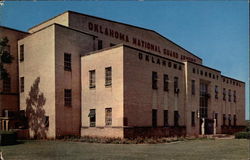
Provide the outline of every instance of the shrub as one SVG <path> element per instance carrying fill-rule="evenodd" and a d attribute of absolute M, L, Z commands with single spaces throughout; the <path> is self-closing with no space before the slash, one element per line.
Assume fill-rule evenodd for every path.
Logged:
<path fill-rule="evenodd" d="M 238 139 L 250 139 L 250 132 L 239 132 L 235 134 L 235 138 Z"/>

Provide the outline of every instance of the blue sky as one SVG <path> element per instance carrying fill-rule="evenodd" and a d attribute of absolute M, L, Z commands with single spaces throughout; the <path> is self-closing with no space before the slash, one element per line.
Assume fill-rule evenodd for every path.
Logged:
<path fill-rule="evenodd" d="M 6 2 L 0 8 L 0 25 L 14 28 L 25 31 L 29 28 L 41 22 L 59 14 L 67 10 L 71 10 L 112 20 L 126 23 L 154 30 L 190 51 L 203 59 L 203 64 L 221 71 L 223 75 L 229 76 L 240 80 L 246 82 L 246 115 L 249 120 L 249 42 L 249 24 L 248 1 L 241 1 L 186 1 L 117 1 L 107 1 L 103 2 L 97 1 L 66 1 L 53 2 L 47 1 L 23 2 L 19 1 L 11 2 Z"/>

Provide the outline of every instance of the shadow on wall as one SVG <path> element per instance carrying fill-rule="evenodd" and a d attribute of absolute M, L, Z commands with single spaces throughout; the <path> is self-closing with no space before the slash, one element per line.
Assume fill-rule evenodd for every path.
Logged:
<path fill-rule="evenodd" d="M 29 96 L 26 100 L 26 106 L 27 104 L 26 113 L 26 117 L 27 115 L 30 130 L 34 133 L 34 139 L 45 139 L 46 137 L 46 131 L 48 130 L 48 126 L 47 128 L 46 123 L 48 123 L 45 115 L 45 111 L 43 107 L 44 106 L 46 102 L 46 98 L 45 98 L 43 93 L 39 90 L 40 77 L 37 77 L 32 86 L 29 92 Z"/>

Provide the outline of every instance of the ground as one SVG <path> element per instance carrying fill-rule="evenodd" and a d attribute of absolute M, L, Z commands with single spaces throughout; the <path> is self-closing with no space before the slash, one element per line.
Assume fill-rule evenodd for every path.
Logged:
<path fill-rule="evenodd" d="M 216 140 L 196 140 L 180 141 L 172 143 L 158 144 L 99 144 L 78 142 L 60 141 L 59 140 L 53 141 L 23 141 L 19 145 L 5 146 L 0 146 L 0 150 L 2 150 L 5 160 L 51 160 L 49 159 L 63 160 L 67 159 L 71 160 L 129 160 L 133 159 L 144 160 L 190 160 L 207 160 L 205 159 L 214 160 L 247 160 L 249 155 L 249 141 L 242 139 L 218 139 Z"/>

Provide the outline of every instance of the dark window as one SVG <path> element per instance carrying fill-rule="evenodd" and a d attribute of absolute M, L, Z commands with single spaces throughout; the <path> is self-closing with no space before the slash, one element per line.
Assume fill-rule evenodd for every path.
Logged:
<path fill-rule="evenodd" d="M 219 86 L 215 85 L 215 98 L 218 99 L 218 87 Z"/>
<path fill-rule="evenodd" d="M 191 125 L 194 126 L 195 126 L 195 112 L 191 112 Z"/>
<path fill-rule="evenodd" d="M 90 70 L 89 73 L 89 88 L 95 88 L 96 87 L 95 82 L 95 70 Z"/>
<path fill-rule="evenodd" d="M 178 111 L 174 111 L 174 126 L 179 126 L 179 115 Z"/>
<path fill-rule="evenodd" d="M 231 102 L 231 90 L 229 88 L 228 93 L 228 101 Z"/>
<path fill-rule="evenodd" d="M 105 108 L 105 122 L 106 126 L 111 126 L 112 124 L 112 108 Z"/>
<path fill-rule="evenodd" d="M 168 67 L 171 68 L 172 64 L 171 62 L 168 62 Z"/>
<path fill-rule="evenodd" d="M 157 109 L 152 109 L 152 127 L 157 127 Z"/>
<path fill-rule="evenodd" d="M 169 82 L 168 84 L 169 79 L 167 74 L 164 74 L 164 91 L 168 91 L 170 89 L 168 88 Z"/>
<path fill-rule="evenodd" d="M 20 92 L 24 92 L 24 77 L 21 77 L 20 80 Z"/>
<path fill-rule="evenodd" d="M 218 81 L 219 76 L 217 74 L 216 78 Z"/>
<path fill-rule="evenodd" d="M 215 79 L 215 75 L 213 73 L 213 79 Z"/>
<path fill-rule="evenodd" d="M 72 104 L 72 90 L 70 89 L 65 89 L 64 92 L 64 105 L 67 106 L 71 106 Z"/>
<path fill-rule="evenodd" d="M 223 126 L 227 125 L 226 124 L 226 114 L 223 114 Z"/>
<path fill-rule="evenodd" d="M 95 127 L 96 125 L 96 110 L 94 109 L 90 109 L 89 116 L 88 114 L 90 125 L 90 127 Z"/>
<path fill-rule="evenodd" d="M 205 72 L 205 77 L 207 77 L 207 72 Z"/>
<path fill-rule="evenodd" d="M 233 94 L 234 100 L 235 103 L 236 101 L 236 93 L 235 89 Z"/>
<path fill-rule="evenodd" d="M 44 125 L 47 129 L 49 126 L 49 116 L 45 116 Z"/>
<path fill-rule="evenodd" d="M 231 114 L 229 114 L 228 117 L 228 125 L 231 126 Z"/>
<path fill-rule="evenodd" d="M 128 119 L 129 118 L 125 117 L 124 116 L 123 121 L 124 126 L 128 126 Z"/>
<path fill-rule="evenodd" d="M 177 69 L 177 64 L 174 63 L 173 67 L 174 65 L 174 69 Z"/>
<path fill-rule="evenodd" d="M 179 93 L 178 82 L 178 77 L 174 77 L 174 93 L 178 94 Z"/>
<path fill-rule="evenodd" d="M 201 69 L 200 71 L 200 75 L 203 75 L 203 71 Z"/>
<path fill-rule="evenodd" d="M 67 53 L 64 53 L 64 70 L 67 71 L 71 71 L 71 54 Z"/>
<path fill-rule="evenodd" d="M 105 67 L 105 86 L 111 86 L 112 84 L 112 68 L 111 67 L 107 67 L 106 69 Z"/>
<path fill-rule="evenodd" d="M 182 70 L 182 66 L 180 64 L 179 66 L 179 70 Z"/>
<path fill-rule="evenodd" d="M 193 73 L 195 73 L 195 68 L 193 68 Z"/>
<path fill-rule="evenodd" d="M 234 117 L 234 123 L 233 121 L 235 127 L 237 124 L 237 119 L 235 114 Z"/>
<path fill-rule="evenodd" d="M 111 44 L 110 42 L 110 47 L 112 47 L 116 45 L 112 43 Z"/>
<path fill-rule="evenodd" d="M 224 102 L 226 99 L 226 90 L 227 89 L 223 88 L 223 98 Z"/>
<path fill-rule="evenodd" d="M 103 48 L 103 44 L 102 40 L 98 40 L 98 50 L 102 49 Z"/>
<path fill-rule="evenodd" d="M 164 116 L 163 114 L 164 118 L 164 127 L 167 127 L 168 125 L 168 110 L 164 110 Z"/>
<path fill-rule="evenodd" d="M 24 61 L 24 45 L 20 45 L 20 62 Z"/>
<path fill-rule="evenodd" d="M 218 125 L 218 113 L 215 113 L 216 124 L 216 128 Z"/>
<path fill-rule="evenodd" d="M 11 90 L 11 81 L 10 77 L 7 77 L 3 79 L 3 92 L 10 92 Z"/>
<path fill-rule="evenodd" d="M 157 77 L 157 72 L 152 72 L 152 89 L 157 89 L 158 88 L 157 85 L 157 81 L 158 75 Z"/>
<path fill-rule="evenodd" d="M 195 96 L 195 80 L 192 80 L 192 89 L 191 87 L 192 91 L 191 90 L 193 96 L 194 94 Z"/>
<path fill-rule="evenodd" d="M 209 73 L 209 78 L 211 78 L 211 73 Z"/>

